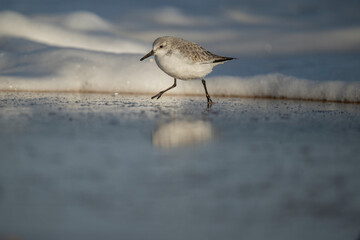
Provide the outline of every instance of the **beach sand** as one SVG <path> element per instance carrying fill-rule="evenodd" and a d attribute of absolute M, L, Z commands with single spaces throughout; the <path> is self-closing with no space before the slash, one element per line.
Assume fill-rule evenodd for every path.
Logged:
<path fill-rule="evenodd" d="M 293 239 L 356 239 L 360 233 L 360 161 L 360 104 L 355 104 L 286 100 L 231 98 L 212 98 L 217 103 L 207 109 L 205 97 L 177 96 L 167 95 L 156 101 L 145 95 L 0 92 L 0 214 L 0 237 L 17 237 L 21 239 L 194 239 Z"/>

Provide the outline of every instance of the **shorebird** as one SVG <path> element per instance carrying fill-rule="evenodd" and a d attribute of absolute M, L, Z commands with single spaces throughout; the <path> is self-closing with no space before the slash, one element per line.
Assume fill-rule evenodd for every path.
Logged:
<path fill-rule="evenodd" d="M 205 92 L 208 104 L 213 104 L 213 103 L 207 90 L 205 76 L 212 72 L 213 67 L 233 59 L 232 57 L 225 57 L 213 54 L 198 44 L 180 38 L 168 36 L 164 36 L 156 39 L 153 43 L 152 50 L 139 60 L 142 61 L 151 56 L 155 55 L 155 60 L 159 68 L 174 79 L 173 85 L 153 96 L 152 99 L 156 98 L 159 99 L 163 94 L 177 85 L 176 83 L 177 79 L 186 80 L 201 79 Z"/>

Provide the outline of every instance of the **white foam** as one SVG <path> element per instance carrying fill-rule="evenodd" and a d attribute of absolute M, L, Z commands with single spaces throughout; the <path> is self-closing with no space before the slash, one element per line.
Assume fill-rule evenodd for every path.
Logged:
<path fill-rule="evenodd" d="M 26 39 L 54 46 L 65 47 L 70 47 L 100 51 L 123 53 L 140 53 L 147 50 L 144 44 L 137 43 L 137 41 L 127 39 L 122 35 L 117 34 L 117 30 L 109 23 L 94 14 L 86 12 L 80 12 L 68 14 L 51 16 L 40 16 L 30 17 L 14 12 L 6 11 L 0 13 L 0 36 L 15 37 Z M 102 34 L 98 34 L 98 31 L 102 31 Z"/>
<path fill-rule="evenodd" d="M 156 65 L 154 61 L 139 61 L 141 55 L 135 54 L 116 54 L 96 52 L 84 50 L 64 48 L 46 47 L 25 53 L 8 52 L 2 53 L 0 57 L 0 90 L 43 91 L 104 92 L 155 94 L 159 91 L 172 85 L 172 78 L 163 73 Z M 241 77 L 220 76 L 207 78 L 207 83 L 210 94 L 214 96 L 255 97 L 267 97 L 314 100 L 337 101 L 360 102 L 360 83 L 355 82 L 325 81 L 318 82 L 275 73 L 264 75 L 259 75 L 247 78 Z M 173 94 L 185 94 L 204 95 L 202 86 L 200 81 L 179 81 L 178 86 L 169 92 Z"/>
<path fill-rule="evenodd" d="M 243 9 L 231 8 L 219 10 L 214 14 L 198 16 L 189 14 L 181 11 L 175 8 L 162 8 L 158 9 L 149 9 L 137 11 L 130 14 L 126 18 L 139 29 L 132 34 L 140 39 L 145 39 L 150 43 L 157 37 L 164 35 L 171 35 L 181 37 L 202 43 L 206 43 L 206 47 L 228 55 L 241 54 L 261 54 L 265 53 L 286 54 L 293 53 L 339 51 L 360 50 L 360 26 L 355 24 L 351 25 L 344 25 L 322 26 L 318 28 L 313 27 L 321 23 L 315 23 L 307 18 L 284 18 L 273 16 L 269 14 L 256 14 L 248 12 Z M 330 15 L 328 21 L 333 21 Z M 326 21 L 322 17 L 321 21 Z"/>
<path fill-rule="evenodd" d="M 167 33 L 155 30 L 154 26 L 175 25 L 179 35 L 190 40 L 201 42 L 201 39 L 206 39 L 210 50 L 228 52 L 230 57 L 242 53 L 257 53 L 261 51 L 277 53 L 285 53 L 318 50 L 316 51 L 357 49 L 360 41 L 360 28 L 356 26 L 337 29 L 325 29 L 315 32 L 292 32 L 276 29 L 270 34 L 260 28 L 241 32 L 231 28 L 232 24 L 239 22 L 257 25 L 266 23 L 274 25 L 283 24 L 279 19 L 258 15 L 252 15 L 239 10 L 227 11 L 228 15 L 223 17 L 224 11 L 220 11 L 217 16 L 223 16 L 221 20 L 212 22 L 215 16 L 209 16 L 205 22 L 199 21 L 199 17 L 188 15 L 174 8 L 168 8 L 160 15 L 158 9 L 151 9 L 142 17 L 142 11 L 126 18 L 144 26 L 144 29 L 134 30 L 126 30 L 125 23 L 114 24 L 90 12 L 77 12 L 54 15 L 38 15 L 28 16 L 11 11 L 0 12 L 0 90 L 37 91 L 109 92 L 154 94 L 170 86 L 173 80 L 159 69 L 153 61 L 140 62 L 139 58 L 149 51 L 154 38 Z M 208 88 L 211 96 L 264 97 L 360 102 L 360 86 L 357 82 L 327 81 L 318 82 L 287 76 L 275 72 L 265 75 L 256 75 L 248 78 L 223 76 L 208 77 Z M 179 82 L 178 86 L 168 93 L 204 95 L 200 81 Z M 146 44 L 135 39 L 146 39 L 150 42 Z M 166 23 L 170 17 L 175 17 L 176 21 Z M 187 31 L 191 26 L 198 31 Z M 216 23 L 214 28 L 209 22 Z"/>
<path fill-rule="evenodd" d="M 221 53 L 233 55 L 241 54 L 278 53 L 284 54 L 288 53 L 330 51 L 360 50 L 360 27 L 356 25 L 331 27 L 323 28 L 315 31 L 311 28 L 312 22 L 290 20 L 263 15 L 252 14 L 240 9 L 225 9 L 214 14 L 199 16 L 187 14 L 173 7 L 155 9 L 140 9 L 125 16 L 121 22 L 110 22 L 91 12 L 82 11 L 59 14 L 25 15 L 17 12 L 9 11 L 0 12 L 0 36 L 15 37 L 26 39 L 54 46 L 67 47 L 119 53 L 139 53 L 146 52 L 154 39 L 162 35 L 172 35 L 203 43 L 205 42 L 207 47 Z M 244 28 L 239 32 L 239 25 L 265 25 L 268 27 Z M 146 40 L 147 44 L 142 43 Z"/>
<path fill-rule="evenodd" d="M 280 20 L 273 17 L 264 16 L 260 16 L 253 14 L 251 14 L 240 9 L 229 9 L 225 12 L 227 17 L 236 22 L 244 24 L 258 25 L 262 25 L 262 24 L 266 25 L 275 24 L 280 24 L 281 22 Z"/>

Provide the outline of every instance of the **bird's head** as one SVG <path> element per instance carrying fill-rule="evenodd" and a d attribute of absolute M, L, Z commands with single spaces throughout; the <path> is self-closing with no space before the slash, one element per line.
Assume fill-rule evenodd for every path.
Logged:
<path fill-rule="evenodd" d="M 152 50 L 150 52 L 140 59 L 140 61 L 142 61 L 147 58 L 153 55 L 160 57 L 163 56 L 168 53 L 171 49 L 171 38 L 166 36 L 164 37 L 160 37 L 158 38 L 154 41 Z"/>

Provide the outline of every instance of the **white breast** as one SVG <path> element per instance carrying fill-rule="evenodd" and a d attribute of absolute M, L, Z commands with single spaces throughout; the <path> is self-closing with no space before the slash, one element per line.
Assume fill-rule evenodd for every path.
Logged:
<path fill-rule="evenodd" d="M 214 64 L 208 64 L 196 63 L 192 62 L 185 58 L 180 54 L 173 54 L 168 55 L 164 55 L 160 57 L 155 55 L 155 60 L 160 69 L 172 77 L 178 79 L 185 80 L 189 80 L 194 79 L 203 78 L 213 70 Z"/>

